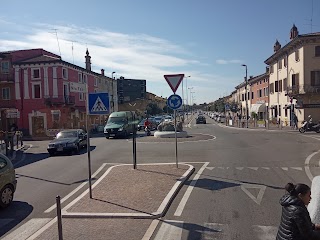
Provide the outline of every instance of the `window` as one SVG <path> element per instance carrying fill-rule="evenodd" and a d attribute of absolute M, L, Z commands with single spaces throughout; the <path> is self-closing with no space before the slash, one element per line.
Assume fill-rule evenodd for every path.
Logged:
<path fill-rule="evenodd" d="M 284 78 L 283 81 L 283 87 L 284 91 L 286 91 L 288 86 L 287 79 L 288 78 Z"/>
<path fill-rule="evenodd" d="M 278 61 L 278 69 L 282 69 L 282 59 Z"/>
<path fill-rule="evenodd" d="M 62 68 L 62 73 L 63 79 L 68 79 L 68 70 L 66 68 Z"/>
<path fill-rule="evenodd" d="M 83 75 L 83 83 L 87 83 L 87 75 Z"/>
<path fill-rule="evenodd" d="M 41 97 L 41 85 L 39 84 L 33 84 L 33 98 L 36 99 L 40 99 Z"/>
<path fill-rule="evenodd" d="M 5 61 L 1 62 L 1 73 L 9 73 L 10 65 L 9 61 Z"/>
<path fill-rule="evenodd" d="M 7 162 L 4 158 L 0 157 L 0 170 L 5 168 L 7 166 Z"/>
<path fill-rule="evenodd" d="M 78 82 L 82 83 L 82 74 L 80 73 L 78 73 Z"/>
<path fill-rule="evenodd" d="M 279 92 L 279 81 L 275 81 L 275 86 L 274 84 L 275 88 L 275 92 Z"/>
<path fill-rule="evenodd" d="M 79 93 L 79 100 L 82 101 L 84 100 L 84 93 Z"/>
<path fill-rule="evenodd" d="M 258 94 L 259 98 L 262 97 L 262 89 L 259 89 L 259 96 Z"/>
<path fill-rule="evenodd" d="M 271 83 L 270 86 L 270 94 L 273 94 L 274 92 L 274 83 Z"/>
<path fill-rule="evenodd" d="M 32 70 L 32 79 L 40 79 L 40 68 L 35 68 L 33 69 Z"/>
<path fill-rule="evenodd" d="M 279 107 L 279 113 L 278 111 L 279 115 L 277 116 L 281 116 L 281 105 L 277 106 Z"/>
<path fill-rule="evenodd" d="M 287 58 L 286 57 L 282 60 L 284 60 L 284 66 L 286 69 L 287 65 Z"/>
<path fill-rule="evenodd" d="M 94 80 L 94 86 L 98 86 L 98 79 L 96 77 Z"/>
<path fill-rule="evenodd" d="M 320 86 L 320 71 L 311 71 L 311 86 Z"/>
<path fill-rule="evenodd" d="M 254 99 L 254 92 L 251 92 L 251 99 Z"/>
<path fill-rule="evenodd" d="M 10 88 L 6 87 L 8 88 L 2 88 L 2 100 L 10 100 Z"/>
<path fill-rule="evenodd" d="M 266 87 L 266 96 L 270 95 L 269 94 L 269 87 Z"/>
<path fill-rule="evenodd" d="M 299 84 L 299 73 L 295 74 L 292 74 L 292 86 L 298 86 Z"/>
<path fill-rule="evenodd" d="M 282 92 L 282 80 L 279 80 L 279 84 L 278 82 L 279 86 L 278 85 L 279 92 Z"/>
<path fill-rule="evenodd" d="M 320 57 L 320 46 L 315 46 L 315 57 Z"/>
<path fill-rule="evenodd" d="M 244 94 L 242 94 L 242 101 L 246 100 L 244 98 Z"/>
<path fill-rule="evenodd" d="M 297 61 L 301 60 L 299 58 L 299 50 L 296 50 L 295 53 L 295 60 Z"/>

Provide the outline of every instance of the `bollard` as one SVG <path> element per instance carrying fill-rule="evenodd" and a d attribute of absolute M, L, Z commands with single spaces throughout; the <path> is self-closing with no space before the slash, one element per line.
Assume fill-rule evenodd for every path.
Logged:
<path fill-rule="evenodd" d="M 57 213 L 57 217 L 58 231 L 59 240 L 63 240 L 62 227 L 62 222 L 61 207 L 60 197 L 59 194 L 56 198 Z"/>

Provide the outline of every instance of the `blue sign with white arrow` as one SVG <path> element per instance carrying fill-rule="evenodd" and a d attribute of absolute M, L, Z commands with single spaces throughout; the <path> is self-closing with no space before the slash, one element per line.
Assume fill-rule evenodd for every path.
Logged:
<path fill-rule="evenodd" d="M 92 115 L 101 115 L 108 114 L 109 112 L 109 98 L 108 93 L 91 93 L 90 92 L 88 101 L 89 110 L 89 114 Z"/>
<path fill-rule="evenodd" d="M 181 107 L 182 103 L 182 99 L 179 95 L 175 94 L 174 94 L 170 96 L 167 101 L 167 106 L 174 110 L 175 110 Z"/>

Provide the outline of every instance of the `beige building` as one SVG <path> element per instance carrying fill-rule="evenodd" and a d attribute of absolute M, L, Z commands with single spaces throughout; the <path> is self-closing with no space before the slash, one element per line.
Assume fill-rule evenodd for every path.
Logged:
<path fill-rule="evenodd" d="M 281 47 L 281 45 L 277 40 L 274 46 L 274 54 L 264 61 L 269 67 L 270 71 L 269 76 L 269 119 L 278 120 L 282 120 L 285 124 L 289 124 L 294 114 L 298 116 L 299 124 L 303 120 L 308 118 L 311 114 L 314 121 L 320 120 L 320 33 L 314 33 L 299 35 L 297 27 L 294 24 L 290 32 L 290 41 L 285 46 Z"/>

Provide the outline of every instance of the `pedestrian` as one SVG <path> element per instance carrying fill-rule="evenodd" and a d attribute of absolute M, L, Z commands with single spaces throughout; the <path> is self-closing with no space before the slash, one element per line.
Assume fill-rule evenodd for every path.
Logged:
<path fill-rule="evenodd" d="M 298 119 L 295 113 L 293 113 L 293 129 L 298 129 Z"/>
<path fill-rule="evenodd" d="M 280 199 L 280 203 L 282 206 L 282 213 L 281 220 L 277 235 L 276 240 L 320 240 L 320 224 L 312 224 L 309 213 L 306 206 L 308 205 L 311 199 L 311 191 L 309 186 L 305 184 L 300 183 L 295 185 L 292 183 L 288 183 L 285 187 L 287 193 Z"/>

